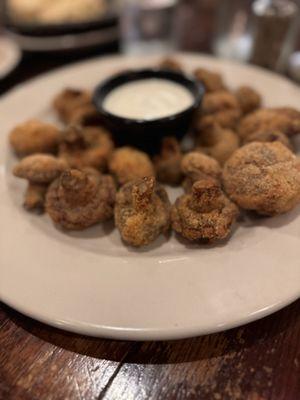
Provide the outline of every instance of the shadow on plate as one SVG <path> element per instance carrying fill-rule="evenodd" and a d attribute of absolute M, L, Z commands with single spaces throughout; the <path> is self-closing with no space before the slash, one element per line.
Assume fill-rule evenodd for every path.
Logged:
<path fill-rule="evenodd" d="M 55 226 L 56 229 L 61 233 L 70 237 L 74 239 L 78 239 L 82 240 L 83 239 L 100 238 L 111 234 L 115 228 L 115 226 L 113 220 L 109 220 L 104 222 L 103 223 L 92 226 L 87 229 L 83 230 L 75 230 L 71 231 L 65 230 L 60 227 L 56 225 Z"/>
<path fill-rule="evenodd" d="M 277 229 L 288 225 L 300 217 L 300 207 L 298 206 L 289 212 L 277 216 L 269 217 L 263 216 L 258 214 L 253 211 L 244 211 L 241 215 L 238 222 L 245 228 L 250 228 L 254 226 L 263 226 L 267 228 L 273 229 Z"/>

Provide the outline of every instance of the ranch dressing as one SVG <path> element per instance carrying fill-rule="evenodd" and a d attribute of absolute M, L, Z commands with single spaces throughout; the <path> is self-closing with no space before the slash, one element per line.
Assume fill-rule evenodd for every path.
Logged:
<path fill-rule="evenodd" d="M 176 114 L 190 107 L 193 103 L 194 99 L 190 91 L 183 86 L 170 80 L 157 78 L 144 79 L 133 81 L 122 85 L 114 89 L 108 94 L 104 100 L 103 105 L 104 110 L 117 116 L 131 119 L 148 120 L 152 120 L 165 117 Z"/>

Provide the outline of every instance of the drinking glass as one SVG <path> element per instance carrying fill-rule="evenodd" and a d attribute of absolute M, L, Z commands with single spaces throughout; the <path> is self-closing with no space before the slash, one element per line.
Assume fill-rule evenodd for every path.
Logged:
<path fill-rule="evenodd" d="M 251 49 L 252 40 L 251 23 L 251 0 L 223 0 L 219 2 L 217 20 L 216 33 L 213 45 L 213 50 L 216 55 L 221 57 L 237 59 L 241 61 L 246 61 L 249 57 Z"/>
<path fill-rule="evenodd" d="M 177 42 L 174 23 L 177 5 L 177 0 L 123 0 L 121 3 L 121 43 L 122 51 L 127 54 L 138 54 L 161 53 L 170 52 L 174 50 Z"/>

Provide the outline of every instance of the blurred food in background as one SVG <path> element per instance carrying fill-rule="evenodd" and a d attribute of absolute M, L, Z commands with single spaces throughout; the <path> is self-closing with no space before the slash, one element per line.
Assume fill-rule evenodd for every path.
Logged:
<path fill-rule="evenodd" d="M 11 19 L 17 22 L 24 23 L 51 24 L 71 22 L 80 22 L 98 18 L 106 11 L 106 0 L 7 0 L 7 8 L 9 16 Z"/>
<path fill-rule="evenodd" d="M 118 16 L 117 0 L 6 0 L 5 7 L 5 22 L 6 28 L 12 38 L 20 46 L 23 51 L 30 52 L 40 52 L 44 53 L 49 52 L 55 53 L 62 52 L 82 52 L 86 50 L 95 49 L 102 50 L 108 46 L 117 45 L 119 37 Z"/>

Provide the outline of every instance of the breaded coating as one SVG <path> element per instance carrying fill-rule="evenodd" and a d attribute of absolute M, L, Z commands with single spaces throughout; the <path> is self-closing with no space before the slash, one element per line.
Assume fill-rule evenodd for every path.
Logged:
<path fill-rule="evenodd" d="M 107 169 L 108 160 L 113 150 L 114 146 L 110 133 L 105 128 L 99 127 L 89 127 L 69 126 L 62 134 L 62 140 L 59 149 L 59 156 L 67 162 L 70 167 L 79 168 L 90 166 L 103 171 Z"/>
<path fill-rule="evenodd" d="M 210 128 L 200 133 L 197 139 L 197 146 L 196 150 L 201 151 L 217 160 L 222 166 L 224 163 L 239 146 L 240 141 L 238 135 L 233 131 L 229 129 L 221 128 L 218 124 L 213 124 Z"/>
<path fill-rule="evenodd" d="M 255 110 L 261 106 L 261 100 L 262 102 L 261 96 L 258 92 L 251 87 L 249 86 L 240 86 L 236 91 L 236 96 L 240 105 L 241 111 L 242 109 L 243 114 L 247 114 Z"/>
<path fill-rule="evenodd" d="M 55 153 L 60 139 L 60 131 L 54 126 L 50 124 L 42 122 L 36 119 L 32 119 L 16 126 L 10 133 L 9 140 L 10 140 L 10 144 L 15 152 L 19 156 L 23 156 L 30 155 L 36 153 Z"/>
<path fill-rule="evenodd" d="M 45 184 L 38 184 L 29 182 L 28 185 L 27 189 L 25 193 L 24 204 L 24 208 L 29 211 L 36 211 L 40 213 L 44 212 L 45 198 L 48 186 Z"/>
<path fill-rule="evenodd" d="M 297 110 L 290 108 L 262 108 L 246 116 L 241 120 L 238 128 L 238 132 L 240 136 L 243 140 L 250 135 L 255 132 L 262 131 L 279 131 L 283 133 L 288 136 L 291 136 L 300 132 L 300 114 Z"/>
<path fill-rule="evenodd" d="M 162 59 L 159 64 L 159 68 L 167 70 L 169 70 L 177 72 L 183 72 L 183 69 L 181 64 L 175 59 L 170 57 L 165 57 L 167 58 Z"/>
<path fill-rule="evenodd" d="M 73 112 L 70 115 L 70 119 L 66 122 L 70 125 L 89 126 L 96 126 L 101 125 L 102 121 L 101 115 L 100 115 L 95 106 L 91 103 L 91 104 L 84 105 L 80 107 L 75 108 Z"/>
<path fill-rule="evenodd" d="M 287 107 L 276 107 L 272 109 L 276 112 L 278 112 L 281 114 L 289 117 L 295 121 L 297 121 L 299 125 L 300 121 L 300 111 L 292 107 Z"/>
<path fill-rule="evenodd" d="M 134 148 L 128 147 L 121 147 L 114 151 L 109 162 L 109 170 L 115 177 L 118 183 L 122 185 L 132 180 L 155 175 L 154 168 L 152 162 L 147 154 Z"/>
<path fill-rule="evenodd" d="M 69 169 L 63 172 L 60 177 L 53 181 L 48 190 L 46 197 L 46 210 L 53 222 L 68 230 L 81 230 L 95 224 L 112 218 L 115 199 L 116 189 L 113 179 L 108 175 L 102 175 L 97 171 L 91 168 L 85 168 L 81 170 L 75 169 Z"/>
<path fill-rule="evenodd" d="M 186 177 L 183 183 L 184 190 L 188 192 L 191 188 L 194 182 L 205 179 L 210 178 L 218 182 L 221 178 L 222 171 L 220 166 L 218 162 L 213 158 L 206 155 L 200 152 L 194 151 L 186 154 L 183 158 L 181 164 L 181 168 L 182 172 Z"/>
<path fill-rule="evenodd" d="M 226 89 L 226 87 L 223 81 L 222 75 L 216 72 L 211 71 L 204 68 L 197 68 L 194 72 L 194 74 L 195 78 L 203 84 L 207 92 L 212 92 L 221 91 L 225 89 Z"/>
<path fill-rule="evenodd" d="M 122 187 L 117 194 L 116 200 L 115 213 L 114 211 L 116 225 L 120 232 L 122 239 L 128 244 L 132 246 L 138 247 L 147 245 L 154 241 L 160 234 L 168 231 L 170 224 L 170 204 L 167 193 L 161 185 L 157 184 L 154 177 L 146 177 L 144 178 L 129 182 Z"/>
<path fill-rule="evenodd" d="M 277 141 L 280 142 L 290 149 L 292 150 L 293 148 L 291 143 L 288 137 L 283 133 L 279 131 L 270 130 L 268 131 L 260 131 L 254 132 L 245 138 L 243 142 L 245 144 L 253 142 L 273 142 Z"/>
<path fill-rule="evenodd" d="M 160 155 L 154 157 L 154 165 L 156 172 L 157 179 L 162 183 L 173 185 L 178 185 L 182 181 L 183 175 L 181 169 L 182 152 L 179 143 L 175 137 L 165 137 L 162 142 L 162 146 Z"/>
<path fill-rule="evenodd" d="M 50 183 L 59 176 L 62 172 L 68 168 L 67 163 L 63 160 L 55 157 L 51 155 L 43 154 L 33 154 L 22 159 L 19 163 L 14 166 L 13 170 L 13 174 L 18 177 L 29 180 L 31 182 L 41 184 L 46 183 Z"/>
<path fill-rule="evenodd" d="M 300 202 L 300 160 L 285 146 L 279 142 L 267 143 L 254 142 L 244 146 L 236 151 L 225 164 L 223 172 L 223 181 L 226 192 L 233 201 L 237 203 L 240 207 L 249 210 L 255 210 L 257 213 L 270 216 L 284 213 L 292 209 Z"/>
<path fill-rule="evenodd" d="M 230 201 L 224 194 L 221 189 L 220 184 L 215 181 L 208 178 L 194 183 L 190 193 L 180 196 L 176 201 L 172 208 L 171 214 L 172 228 L 178 233 L 186 239 L 192 241 L 199 241 L 209 243 L 224 239 L 230 234 L 231 228 L 238 214 L 238 209 L 235 204 Z"/>
<path fill-rule="evenodd" d="M 59 93 L 53 100 L 53 107 L 62 121 L 68 124 L 71 123 L 72 118 L 74 113 L 83 107 L 88 107 L 92 105 L 92 96 L 90 92 L 86 90 L 75 89 L 71 88 L 66 88 Z"/>
<path fill-rule="evenodd" d="M 216 91 L 218 92 L 208 93 L 204 96 L 202 104 L 201 111 L 198 121 L 196 123 L 196 128 L 201 131 L 206 129 L 213 124 L 216 123 L 224 128 L 235 129 L 236 126 L 241 116 L 241 109 L 236 97 L 231 93 L 227 91 Z"/>
<path fill-rule="evenodd" d="M 92 102 L 92 95 L 89 91 L 77 89 L 67 88 L 58 94 L 53 101 L 53 107 L 62 121 L 67 124 L 82 125 L 86 125 L 88 121 L 96 118 L 98 113 L 95 107 Z"/>

